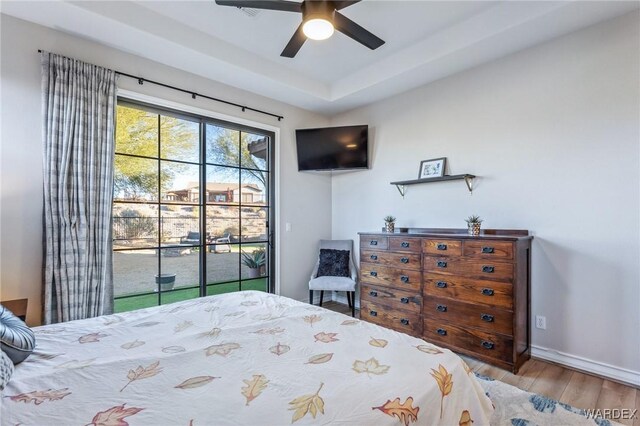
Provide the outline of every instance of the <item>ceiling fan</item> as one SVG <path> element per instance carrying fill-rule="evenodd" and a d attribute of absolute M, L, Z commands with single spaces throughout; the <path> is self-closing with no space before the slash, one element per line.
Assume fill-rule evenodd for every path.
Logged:
<path fill-rule="evenodd" d="M 216 4 L 223 6 L 233 6 L 239 8 L 247 8 L 273 10 L 302 13 L 302 22 L 282 52 L 281 56 L 291 58 L 295 57 L 307 38 L 321 40 L 329 38 L 333 34 L 334 29 L 339 31 L 372 50 L 376 49 L 385 43 L 384 41 L 337 11 L 359 2 L 360 0 L 349 1 L 313 0 L 305 0 L 301 2 L 282 0 L 216 0 Z"/>

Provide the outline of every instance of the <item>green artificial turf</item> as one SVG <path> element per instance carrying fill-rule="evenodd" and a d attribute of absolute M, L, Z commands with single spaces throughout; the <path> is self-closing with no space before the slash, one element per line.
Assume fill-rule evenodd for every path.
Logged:
<path fill-rule="evenodd" d="M 118 313 L 123 312 L 150 307 L 158 305 L 158 293 L 148 293 L 122 298 L 118 298 L 114 300 L 114 313 Z M 181 289 L 177 288 L 169 291 L 162 292 L 160 295 L 162 305 L 195 298 L 199 296 L 199 288 L 187 288 Z M 240 282 L 233 282 L 222 284 L 212 284 L 207 286 L 207 295 L 213 295 L 239 291 L 240 289 Z M 242 282 L 242 290 L 250 290 L 267 291 L 267 278 L 261 278 Z"/>

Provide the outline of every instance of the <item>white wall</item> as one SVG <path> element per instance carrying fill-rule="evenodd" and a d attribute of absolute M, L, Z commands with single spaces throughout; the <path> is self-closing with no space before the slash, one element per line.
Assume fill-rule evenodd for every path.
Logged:
<path fill-rule="evenodd" d="M 132 74 L 139 75 L 180 87 L 189 88 L 202 93 L 284 115 L 282 123 L 273 118 L 204 100 L 193 100 L 187 95 L 148 84 L 140 87 L 135 80 L 120 78 L 119 88 L 136 91 L 152 96 L 279 127 L 280 137 L 277 153 L 280 164 L 280 221 L 281 295 L 303 300 L 308 299 L 308 275 L 317 255 L 315 246 L 308 242 L 330 237 L 331 230 L 330 219 L 331 184 L 329 175 L 302 173 L 297 172 L 294 129 L 298 128 L 324 126 L 329 120 L 320 115 L 212 81 L 113 49 L 1 14 L 1 79 L 2 83 L 0 161 L 0 300 L 29 297 L 28 323 L 39 324 L 41 316 L 42 214 L 42 164 L 40 70 L 38 49 L 47 50 Z M 284 232 L 286 222 L 292 223 L 292 232 Z"/>
<path fill-rule="evenodd" d="M 397 226 L 434 227 L 465 227 L 464 218 L 471 214 L 480 214 L 489 228 L 529 229 L 533 233 L 532 314 L 547 316 L 547 331 L 533 329 L 533 345 L 640 372 L 640 207 L 639 203 L 640 185 L 640 109 L 639 22 L 637 12 L 586 29 L 474 69 L 334 118 L 332 125 L 369 123 L 374 141 L 371 170 L 335 175 L 332 181 L 332 238 L 357 238 L 357 232 L 380 229 L 386 214 L 398 216 Z M 417 178 L 420 159 L 448 157 L 448 174 L 472 173 L 479 176 L 472 196 L 461 181 L 408 186 L 404 200 L 390 181 Z"/>

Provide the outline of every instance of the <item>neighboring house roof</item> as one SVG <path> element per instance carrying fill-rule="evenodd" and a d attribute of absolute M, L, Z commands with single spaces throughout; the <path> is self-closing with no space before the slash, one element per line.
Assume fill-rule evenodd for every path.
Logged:
<path fill-rule="evenodd" d="M 209 192 L 224 192 L 230 190 L 235 191 L 241 186 L 243 190 L 251 190 L 258 193 L 262 193 L 262 189 L 258 185 L 254 184 L 244 184 L 240 185 L 236 183 L 206 183 L 206 190 Z M 189 182 L 185 188 L 181 189 L 175 189 L 168 191 L 172 193 L 187 191 L 199 188 L 199 182 Z"/>

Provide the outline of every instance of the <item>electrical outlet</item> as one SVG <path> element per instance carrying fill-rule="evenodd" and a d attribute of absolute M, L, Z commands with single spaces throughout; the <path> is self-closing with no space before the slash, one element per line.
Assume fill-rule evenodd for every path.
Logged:
<path fill-rule="evenodd" d="M 291 232 L 291 223 L 287 222 L 285 225 L 285 228 L 286 232 Z"/>
<path fill-rule="evenodd" d="M 546 317 L 542 316 L 536 316 L 536 328 L 541 329 L 546 329 Z"/>

